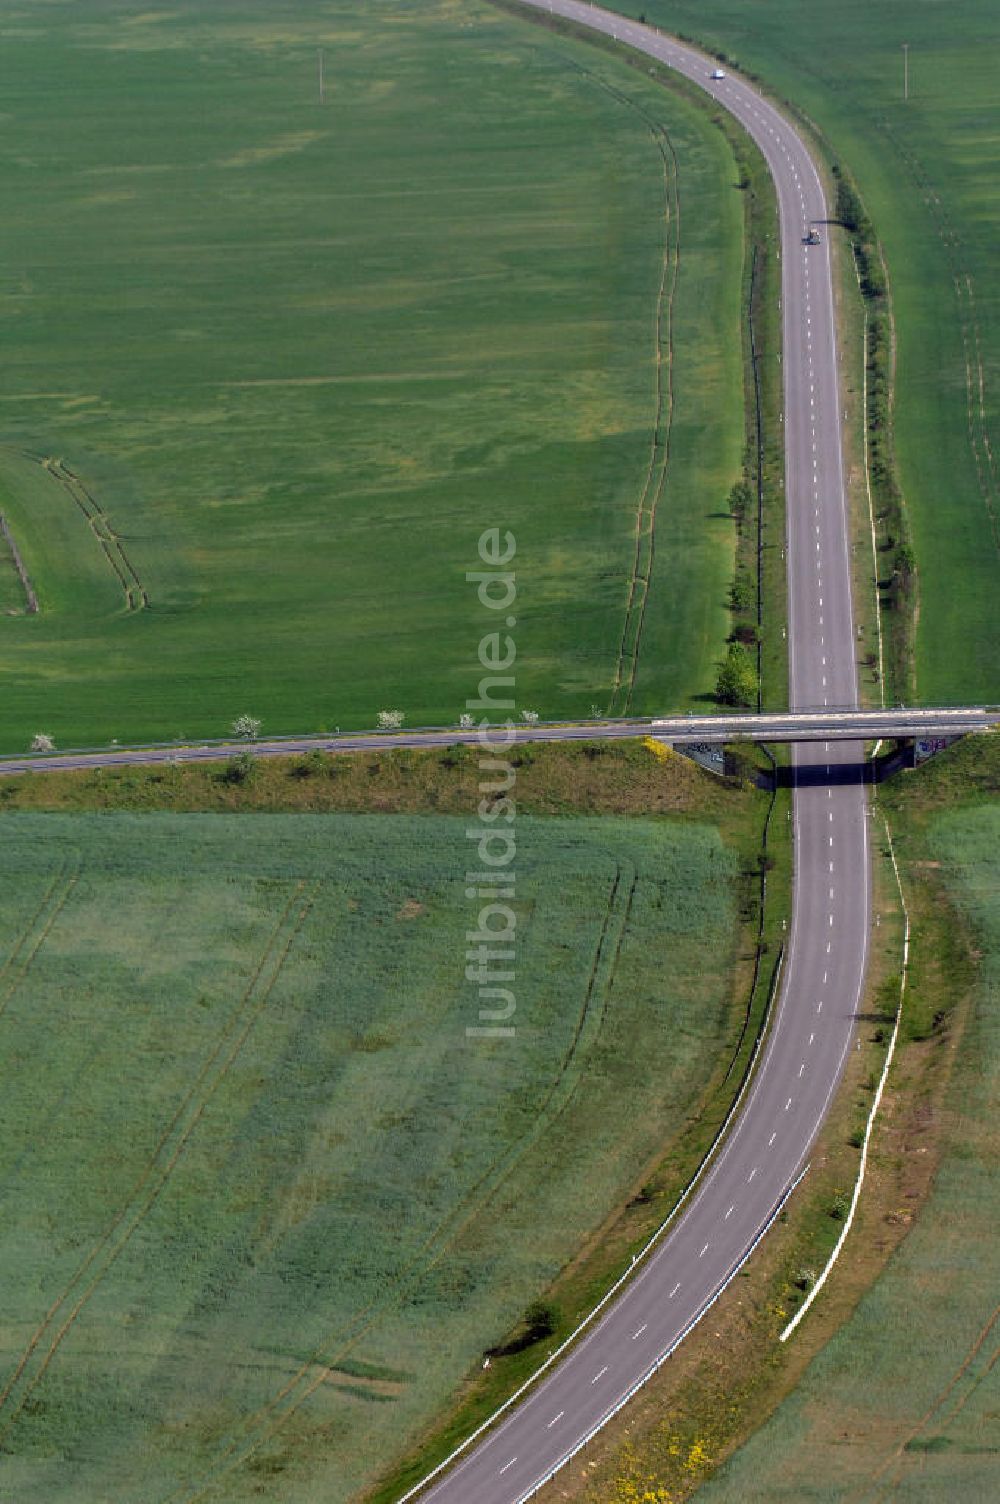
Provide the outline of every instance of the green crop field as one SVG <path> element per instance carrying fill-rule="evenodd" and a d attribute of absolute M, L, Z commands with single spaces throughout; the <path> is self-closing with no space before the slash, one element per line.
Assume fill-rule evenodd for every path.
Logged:
<path fill-rule="evenodd" d="M 465 820 L 449 816 L 5 814 L 0 903 L 0 1036 L 7 1065 L 0 1114 L 0 1440 L 5 1496 L 24 1504 L 114 1499 L 347 1500 L 442 1408 L 464 1374 L 510 1327 L 687 1121 L 743 1009 L 733 997 L 737 857 L 712 826 L 692 821 L 519 819 L 515 1038 L 467 1039 L 478 1018 L 477 989 L 464 979 L 466 935 L 477 915 L 460 879 L 470 862 Z"/>
<path fill-rule="evenodd" d="M 745 1500 L 816 1501 L 899 1499 L 925 1504 L 954 1499 L 979 1504 L 996 1498 L 1000 1401 L 1000 1273 L 997 1097 L 1000 1079 L 1000 753 L 970 743 L 953 750 L 907 785 L 884 789 L 910 904 L 941 909 L 945 893 L 970 924 L 980 972 L 963 1025 L 948 1019 L 941 1043 L 952 1037 L 957 1052 L 941 1115 L 941 1160 L 931 1196 L 905 1241 L 845 1326 L 812 1363 L 798 1388 L 704 1490 L 706 1504 Z M 928 1023 L 948 1000 L 946 990 L 933 985 L 941 954 L 929 954 L 919 921 L 914 930 L 914 970 L 906 1023 Z"/>
<path fill-rule="evenodd" d="M 1000 585 L 1000 284 L 997 274 L 1000 198 L 996 161 L 1000 140 L 1000 96 L 996 84 L 996 60 L 1000 46 L 1000 8 L 991 0 L 850 0 L 832 6 L 820 0 L 614 0 L 614 7 L 702 41 L 737 58 L 813 119 L 856 177 L 885 248 L 894 302 L 898 356 L 896 426 L 901 477 L 910 511 L 920 572 L 916 678 L 918 695 L 926 703 L 1000 698 L 1000 613 L 995 609 Z M 903 101 L 903 42 L 909 43 L 910 99 Z"/>
<path fill-rule="evenodd" d="M 236 713 L 260 715 L 269 731 L 372 724 L 379 708 L 402 707 L 411 722 L 453 723 L 476 688 L 483 611 L 465 578 L 484 527 L 510 528 L 517 538 L 519 703 L 555 716 L 609 704 L 622 640 L 634 644 L 644 592 L 629 585 L 646 564 L 650 513 L 656 503 L 656 566 L 645 618 L 637 707 L 682 706 L 712 687 L 727 630 L 733 539 L 724 501 L 739 468 L 743 429 L 740 309 L 742 206 L 731 152 L 707 114 L 584 44 L 551 37 L 479 0 L 315 0 L 276 11 L 266 0 L 185 0 L 160 10 L 117 0 L 1 2 L 4 133 L 0 502 L 42 605 L 30 618 L 0 555 L 0 685 L 5 749 L 43 730 L 63 744 L 224 733 Z"/>

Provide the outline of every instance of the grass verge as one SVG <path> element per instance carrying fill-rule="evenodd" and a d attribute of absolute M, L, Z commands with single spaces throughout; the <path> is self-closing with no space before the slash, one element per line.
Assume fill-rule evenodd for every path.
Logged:
<path fill-rule="evenodd" d="M 895 1493 L 918 1502 L 954 1497 L 984 1502 L 995 1494 L 998 1325 L 996 1290 L 1000 1273 L 994 1236 L 998 1199 L 995 1104 L 1000 1074 L 997 998 L 1000 985 L 1000 911 L 997 852 L 1000 839 L 1000 758 L 990 743 L 968 742 L 911 778 L 887 786 L 880 796 L 891 822 L 914 927 L 910 999 L 904 1017 L 913 1060 L 903 1066 L 907 1113 L 915 1127 L 908 1141 L 901 1137 L 898 1104 L 882 1131 L 883 1174 L 901 1178 L 914 1173 L 922 1156 L 934 1167 L 933 1190 L 917 1217 L 917 1197 L 903 1193 L 884 1215 L 913 1229 L 841 1330 L 809 1368 L 797 1390 L 705 1493 L 710 1501 L 752 1497 L 766 1457 L 769 1499 L 830 1499 L 871 1499 Z"/>
<path fill-rule="evenodd" d="M 918 606 L 918 569 L 906 507 L 899 480 L 894 441 L 895 339 L 893 316 L 882 248 L 846 167 L 834 160 L 831 170 L 836 191 L 834 214 L 847 233 L 855 279 L 863 307 L 862 333 L 864 366 L 862 389 L 864 469 L 875 539 L 875 593 L 881 628 L 881 676 L 887 703 L 911 703 L 915 697 L 915 634 Z M 855 581 L 864 581 L 869 571 L 858 567 L 858 557 L 865 557 L 864 550 L 855 550 Z M 875 644 L 869 646 L 861 667 L 874 670 Z"/>

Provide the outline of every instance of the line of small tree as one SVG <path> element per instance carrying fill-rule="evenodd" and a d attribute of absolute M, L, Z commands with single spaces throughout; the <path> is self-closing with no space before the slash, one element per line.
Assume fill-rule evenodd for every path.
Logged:
<path fill-rule="evenodd" d="M 917 561 L 910 536 L 904 498 L 898 479 L 894 449 L 892 415 L 893 348 L 888 289 L 880 247 L 875 232 L 856 187 L 842 164 L 831 166 L 836 188 L 836 218 L 849 234 L 867 314 L 866 370 L 867 408 L 865 415 L 872 495 L 880 536 L 880 548 L 889 566 L 877 583 L 884 607 L 898 613 L 896 628 L 890 635 L 894 645 L 893 661 L 901 683 L 896 687 L 905 694 L 909 675 L 909 639 L 917 586 Z"/>
<path fill-rule="evenodd" d="M 247 750 L 235 755 L 227 766 L 230 776 L 228 781 L 245 782 L 251 774 L 254 754 L 249 750 L 257 741 L 262 727 L 261 718 L 245 714 L 236 717 L 230 725 L 232 739 L 245 742 Z M 405 714 L 402 710 L 392 709 L 377 712 L 376 728 L 383 731 L 400 730 L 405 722 Z M 53 753 L 56 749 L 55 740 L 49 733 L 38 732 L 30 739 L 30 751 L 38 753 Z M 521 722 L 527 726 L 538 725 L 540 718 L 540 712 L 524 708 L 520 713 Z M 479 724 L 470 713 L 462 713 L 457 721 L 461 730 L 472 730 Z"/>
<path fill-rule="evenodd" d="M 757 584 L 746 564 L 740 562 L 737 549 L 738 558 L 736 570 L 730 589 L 730 607 L 734 620 L 732 639 L 720 668 L 716 684 L 716 699 L 724 705 L 757 708 L 759 687 L 755 650 L 758 634 L 756 624 L 751 619 L 756 612 Z M 729 492 L 728 507 L 740 534 L 752 521 L 756 505 L 756 498 L 749 480 L 744 477 L 735 483 Z"/>
<path fill-rule="evenodd" d="M 887 291 L 881 256 L 872 224 L 865 211 L 857 190 L 838 163 L 832 169 L 837 191 L 835 212 L 837 220 L 850 234 L 861 280 L 862 291 L 866 298 L 884 298 Z"/>

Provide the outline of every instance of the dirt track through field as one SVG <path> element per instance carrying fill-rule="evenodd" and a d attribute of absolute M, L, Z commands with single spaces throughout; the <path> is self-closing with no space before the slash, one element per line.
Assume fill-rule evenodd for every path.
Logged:
<path fill-rule="evenodd" d="M 79 477 L 60 459 L 32 457 L 65 489 L 85 518 L 121 585 L 128 610 L 133 611 L 149 608 L 149 596 L 126 551 L 121 538 L 114 528 L 107 513 Z"/>
<path fill-rule="evenodd" d="M 641 642 L 654 565 L 656 514 L 665 486 L 669 465 L 674 396 L 673 309 L 680 262 L 680 206 L 677 155 L 667 129 L 626 95 L 581 67 L 587 77 L 643 120 L 662 161 L 664 202 L 663 217 L 664 236 L 661 273 L 656 299 L 654 325 L 654 417 L 649 459 L 636 510 L 634 530 L 634 552 L 627 586 L 625 612 L 607 714 L 629 714 L 637 675 Z"/>

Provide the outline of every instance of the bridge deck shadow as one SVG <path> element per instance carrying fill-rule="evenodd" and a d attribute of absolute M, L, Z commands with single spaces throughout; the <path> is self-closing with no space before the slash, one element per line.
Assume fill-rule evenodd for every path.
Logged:
<path fill-rule="evenodd" d="M 897 749 L 873 759 L 830 764 L 820 763 L 811 763 L 777 767 L 775 785 L 780 788 L 813 788 L 880 784 L 902 769 L 912 767 L 912 753 Z"/>

